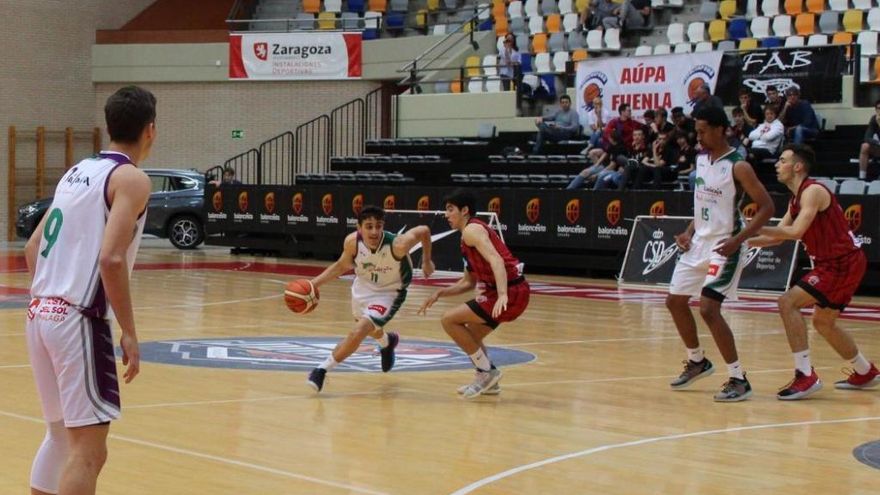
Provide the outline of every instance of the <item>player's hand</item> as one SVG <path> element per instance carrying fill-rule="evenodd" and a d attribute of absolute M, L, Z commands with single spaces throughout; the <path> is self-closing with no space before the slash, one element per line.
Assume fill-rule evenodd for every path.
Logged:
<path fill-rule="evenodd" d="M 430 277 L 434 273 L 435 269 L 434 263 L 430 260 L 423 260 L 422 266 L 422 270 L 423 274 L 426 279 Z"/>
<path fill-rule="evenodd" d="M 126 368 L 123 376 L 125 383 L 130 383 L 139 373 L 139 345 L 136 335 L 128 333 L 124 333 L 120 339 L 120 346 L 122 350 L 122 361 Z"/>
<path fill-rule="evenodd" d="M 492 319 L 496 318 L 504 312 L 507 308 L 508 297 L 505 293 L 505 295 L 499 295 L 493 308 L 492 313 Z"/>
<path fill-rule="evenodd" d="M 737 251 L 738 251 L 743 241 L 739 241 L 734 238 L 728 238 L 716 245 L 714 252 L 715 252 L 725 257 L 728 257 Z"/>
<path fill-rule="evenodd" d="M 691 240 L 692 236 L 689 232 L 685 231 L 685 232 L 675 236 L 674 237 L 676 243 L 682 252 L 686 252 L 690 250 L 691 244 Z"/>
<path fill-rule="evenodd" d="M 424 301 L 420 308 L 417 312 L 417 314 L 422 315 L 426 315 L 426 311 L 439 299 L 440 295 L 440 290 L 436 291 Z"/>

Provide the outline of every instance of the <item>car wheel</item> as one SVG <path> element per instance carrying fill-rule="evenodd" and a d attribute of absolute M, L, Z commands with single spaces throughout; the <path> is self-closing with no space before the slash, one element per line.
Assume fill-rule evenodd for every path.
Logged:
<path fill-rule="evenodd" d="M 186 215 L 173 218 L 169 224 L 168 231 L 168 235 L 169 239 L 174 246 L 179 249 L 194 249 L 204 241 L 204 228 L 200 220 L 195 217 Z"/>

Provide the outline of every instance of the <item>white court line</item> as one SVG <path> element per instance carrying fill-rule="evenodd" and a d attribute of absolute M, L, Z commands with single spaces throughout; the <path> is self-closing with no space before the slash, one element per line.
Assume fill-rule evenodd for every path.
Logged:
<path fill-rule="evenodd" d="M 133 310 L 147 310 L 177 308 L 204 307 L 239 303 L 257 301 L 283 297 L 283 294 L 275 294 L 275 295 L 253 298 L 237 299 L 206 303 L 201 303 L 187 304 L 140 307 L 134 307 Z"/>
<path fill-rule="evenodd" d="M 316 393 L 302 395 L 284 395 L 255 398 L 241 399 L 224 399 L 197 401 L 160 403 L 136 405 L 127 405 L 123 406 L 123 410 L 168 407 L 194 406 L 252 402 L 287 400 L 312 399 L 319 394 Z M 387 391 L 372 391 L 370 392 L 330 393 L 320 394 L 326 398 L 348 397 L 385 394 Z M 417 390 L 409 389 L 395 389 L 398 391 L 419 392 Z"/>
<path fill-rule="evenodd" d="M 21 364 L 19 365 L 0 365 L 0 369 L 5 369 L 24 368 L 29 368 L 31 364 Z"/>
<path fill-rule="evenodd" d="M 375 491 L 365 488 L 331 481 L 251 463 L 176 447 L 137 439 L 111 433 L 108 438 L 137 445 L 149 447 L 156 449 L 234 466 L 246 468 L 262 472 L 313 483 L 370 495 L 388 495 L 387 493 Z M 4 416 L 40 424 L 44 424 L 44 419 L 4 411 L 0 411 L 0 416 Z"/>
<path fill-rule="evenodd" d="M 606 445 L 571 453 L 516 467 L 479 480 L 452 493 L 451 495 L 466 495 L 496 481 L 512 476 L 525 471 L 534 469 L 558 462 L 611 450 L 660 442 L 713 435 L 718 434 L 767 429 L 820 425 L 849 423 L 880 420 L 880 416 L 873 416 L 832 420 L 819 420 L 746 426 L 700 431 L 688 433 L 647 438 L 633 441 Z"/>

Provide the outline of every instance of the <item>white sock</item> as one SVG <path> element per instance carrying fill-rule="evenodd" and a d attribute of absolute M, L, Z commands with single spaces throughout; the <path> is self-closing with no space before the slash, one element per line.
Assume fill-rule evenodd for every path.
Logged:
<path fill-rule="evenodd" d="M 870 370 L 870 364 L 860 351 L 850 362 L 857 373 L 861 375 L 867 374 Z"/>
<path fill-rule="evenodd" d="M 860 170 L 859 173 L 859 179 L 863 180 L 866 179 L 866 171 Z"/>
<path fill-rule="evenodd" d="M 382 333 L 382 337 L 375 339 L 378 343 L 381 348 L 386 348 L 389 344 L 388 334 L 383 331 Z"/>
<path fill-rule="evenodd" d="M 687 353 L 688 359 L 693 362 L 697 363 L 702 362 L 705 357 L 704 350 L 700 347 L 693 349 L 688 348 Z"/>
<path fill-rule="evenodd" d="M 739 361 L 735 361 L 734 363 L 727 364 L 729 376 L 732 378 L 736 378 L 741 380 L 745 378 L 744 377 L 743 370 Z"/>
<path fill-rule="evenodd" d="M 477 369 L 485 372 L 490 370 L 492 365 L 488 357 L 483 351 L 482 349 L 478 349 L 475 353 L 469 356 L 472 361 Z"/>
<path fill-rule="evenodd" d="M 800 371 L 806 376 L 810 376 L 812 373 L 812 369 L 810 357 L 810 351 L 808 348 L 807 350 L 793 353 L 795 364 L 795 368 Z"/>
<path fill-rule="evenodd" d="M 326 370 L 329 371 L 336 367 L 339 363 L 334 359 L 332 353 L 326 360 L 321 363 L 318 367 Z"/>

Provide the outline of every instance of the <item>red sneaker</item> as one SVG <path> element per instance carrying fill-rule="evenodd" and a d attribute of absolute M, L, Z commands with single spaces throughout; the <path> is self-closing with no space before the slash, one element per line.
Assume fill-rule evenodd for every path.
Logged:
<path fill-rule="evenodd" d="M 863 375 L 857 373 L 853 370 L 849 369 L 844 369 L 843 372 L 849 376 L 846 380 L 837 381 L 835 384 L 835 388 L 840 389 L 852 390 L 873 388 L 880 384 L 880 371 L 872 362 L 871 367 L 867 373 Z"/>
<path fill-rule="evenodd" d="M 787 386 L 778 392 L 777 397 L 780 400 L 796 400 L 804 398 L 821 389 L 823 384 L 812 367 L 811 370 L 811 375 L 805 375 L 799 370 L 795 370 L 795 377 Z"/>

